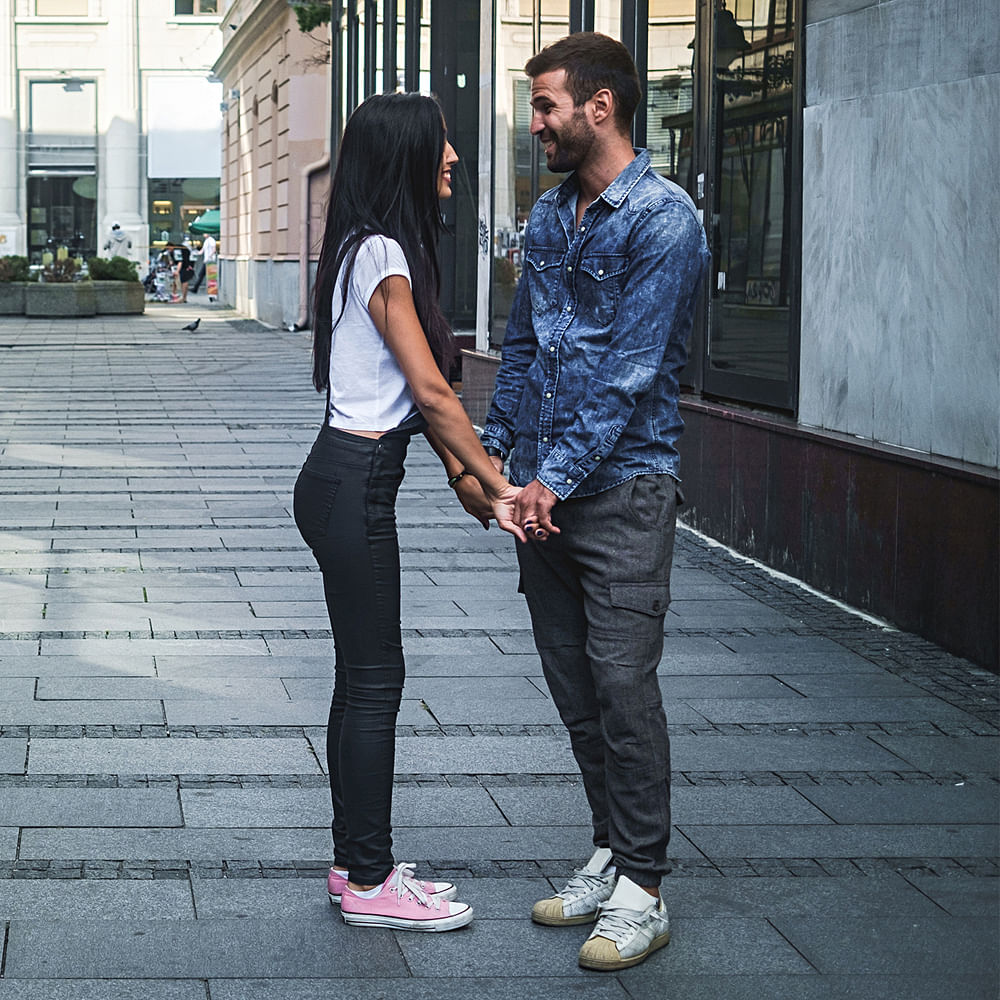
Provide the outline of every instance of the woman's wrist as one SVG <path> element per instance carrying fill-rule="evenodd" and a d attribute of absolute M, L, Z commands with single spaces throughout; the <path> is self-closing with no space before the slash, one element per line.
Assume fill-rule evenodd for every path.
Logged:
<path fill-rule="evenodd" d="M 447 483 L 449 487 L 454 489 L 461 480 L 468 474 L 467 470 L 463 468 L 456 474 L 448 478 Z"/>

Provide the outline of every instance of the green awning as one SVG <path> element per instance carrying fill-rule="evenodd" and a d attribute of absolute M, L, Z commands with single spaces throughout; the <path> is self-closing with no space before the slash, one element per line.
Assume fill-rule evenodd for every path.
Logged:
<path fill-rule="evenodd" d="M 192 222 L 189 226 L 189 231 L 195 234 L 207 234 L 218 235 L 220 231 L 220 209 L 211 209 L 206 211 Z"/>

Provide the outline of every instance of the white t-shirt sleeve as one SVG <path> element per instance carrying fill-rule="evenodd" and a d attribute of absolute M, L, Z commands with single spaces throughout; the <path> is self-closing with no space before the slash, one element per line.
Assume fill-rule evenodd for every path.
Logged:
<path fill-rule="evenodd" d="M 391 238 L 379 235 L 367 238 L 360 246 L 355 262 L 351 283 L 351 290 L 358 298 L 360 303 L 366 310 L 374 292 L 385 278 L 392 275 L 401 275 L 412 285 L 410 274 L 405 255 L 399 243 Z"/>

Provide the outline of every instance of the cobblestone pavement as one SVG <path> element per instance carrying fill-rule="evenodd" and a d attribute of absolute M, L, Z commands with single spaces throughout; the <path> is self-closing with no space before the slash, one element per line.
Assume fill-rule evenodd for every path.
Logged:
<path fill-rule="evenodd" d="M 0 322 L 0 999 L 290 1000 L 402 998 L 589 998 L 974 1000 L 997 997 L 998 827 L 997 678 L 915 636 L 884 629 L 681 528 L 661 679 L 671 725 L 674 774 L 673 872 L 663 884 L 674 925 L 674 941 L 643 965 L 614 976 L 581 971 L 575 955 L 587 929 L 532 926 L 527 910 L 591 853 L 585 802 L 567 741 L 541 679 L 508 535 L 481 529 L 459 509 L 427 445 L 414 443 L 399 504 L 408 678 L 400 717 L 394 818 L 397 857 L 456 881 L 478 915 L 470 928 L 443 936 L 348 928 L 325 898 L 329 840 L 323 728 L 331 685 L 331 640 L 318 576 L 290 518 L 290 490 L 323 408 L 309 384 L 308 335 L 270 330 L 223 309 L 150 305 L 145 317 Z M 197 334 L 179 328 L 201 314 Z"/>

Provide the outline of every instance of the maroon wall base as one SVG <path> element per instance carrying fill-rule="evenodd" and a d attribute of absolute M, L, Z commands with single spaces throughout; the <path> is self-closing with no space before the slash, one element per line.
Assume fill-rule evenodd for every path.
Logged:
<path fill-rule="evenodd" d="M 686 429 L 680 443 L 686 505 L 680 513 L 687 524 L 743 553 L 992 670 L 998 670 L 1000 630 L 1000 476 L 977 468 L 868 444 L 844 436 L 807 430 L 792 421 L 686 397 L 681 403 Z M 499 361 L 495 355 L 463 351 L 463 403 L 474 423 L 483 424 Z"/>
<path fill-rule="evenodd" d="M 687 398 L 681 403 L 686 429 L 680 444 L 686 506 L 681 513 L 685 522 L 741 552 L 990 669 L 998 670 L 1000 543 L 1000 477 L 982 469 L 859 442 L 844 436 L 806 430 L 793 422 Z"/>

